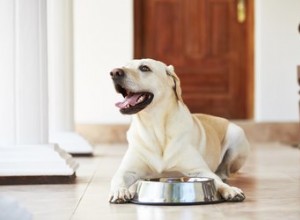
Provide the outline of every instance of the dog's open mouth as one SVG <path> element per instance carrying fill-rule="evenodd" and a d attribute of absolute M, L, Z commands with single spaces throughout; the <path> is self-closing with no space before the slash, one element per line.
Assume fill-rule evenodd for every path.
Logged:
<path fill-rule="evenodd" d="M 119 108 L 121 113 L 126 114 L 134 114 L 142 110 L 152 102 L 154 96 L 152 93 L 148 92 L 132 92 L 126 89 L 119 85 L 115 85 L 116 90 L 117 92 L 122 94 L 125 99 L 121 102 L 116 103 L 115 105 Z"/>

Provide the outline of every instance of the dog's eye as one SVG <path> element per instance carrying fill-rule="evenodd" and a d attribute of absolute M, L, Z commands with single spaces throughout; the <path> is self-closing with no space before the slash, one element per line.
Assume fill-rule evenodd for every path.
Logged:
<path fill-rule="evenodd" d="M 144 65 L 140 65 L 139 68 L 142 72 L 150 72 L 151 70 L 148 66 Z"/>

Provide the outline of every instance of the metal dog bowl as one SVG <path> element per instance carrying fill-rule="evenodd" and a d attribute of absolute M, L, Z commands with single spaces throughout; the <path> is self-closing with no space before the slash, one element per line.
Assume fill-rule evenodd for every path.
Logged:
<path fill-rule="evenodd" d="M 154 178 L 146 179 L 139 181 L 137 187 L 137 191 L 135 196 L 130 202 L 138 204 L 159 205 L 181 205 L 204 204 L 208 204 L 222 202 L 223 200 L 217 191 L 215 187 L 214 180 L 209 178 L 198 178 L 182 177 L 180 178 Z"/>

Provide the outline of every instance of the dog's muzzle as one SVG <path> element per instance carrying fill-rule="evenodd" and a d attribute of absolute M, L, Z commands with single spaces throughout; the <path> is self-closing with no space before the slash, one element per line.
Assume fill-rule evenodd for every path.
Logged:
<path fill-rule="evenodd" d="M 125 99 L 121 102 L 116 103 L 115 105 L 119 108 L 121 113 L 126 114 L 133 114 L 137 113 L 142 110 L 149 105 L 152 101 L 154 97 L 153 93 L 145 91 L 140 91 L 136 92 L 131 90 L 127 87 L 125 82 L 126 74 L 124 70 L 120 68 L 114 68 L 110 73 L 112 79 L 114 83 L 115 88 L 117 92 L 122 94 L 122 95 Z"/>

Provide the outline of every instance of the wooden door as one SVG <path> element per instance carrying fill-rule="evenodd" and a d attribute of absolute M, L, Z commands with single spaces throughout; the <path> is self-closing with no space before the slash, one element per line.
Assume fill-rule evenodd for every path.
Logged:
<path fill-rule="evenodd" d="M 184 101 L 192 112 L 206 113 L 234 119 L 243 119 L 252 117 L 253 107 L 253 64 L 252 60 L 253 48 L 253 15 L 253 0 L 135 0 L 134 4 L 135 48 L 135 58 L 153 58 L 175 66 L 175 71 L 181 80 Z M 239 21 L 237 15 L 237 3 L 242 3 L 245 10 L 246 19 Z"/>

